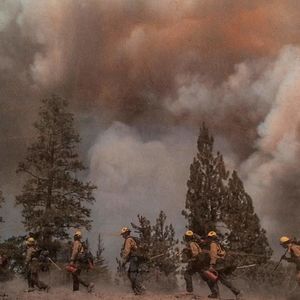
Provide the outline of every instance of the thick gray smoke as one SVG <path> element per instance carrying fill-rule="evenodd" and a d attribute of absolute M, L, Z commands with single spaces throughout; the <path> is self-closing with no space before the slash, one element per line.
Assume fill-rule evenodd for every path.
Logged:
<path fill-rule="evenodd" d="M 299 234 L 295 229 L 297 225 L 296 217 L 298 212 L 297 199 L 300 194 L 297 183 L 299 152 L 299 121 L 297 88 L 299 73 L 300 1 L 220 1 L 216 0 L 198 1 L 155 0 L 149 1 L 115 0 L 60 1 L 6 0 L 0 2 L 0 118 L 1 187 L 9 202 L 10 214 L 18 213 L 12 210 L 13 195 L 20 191 L 21 181 L 15 175 L 16 164 L 24 157 L 25 150 L 35 136 L 30 124 L 35 120 L 40 98 L 54 92 L 70 100 L 83 140 L 81 151 L 90 168 L 89 176 L 99 187 L 94 213 L 94 231 L 107 233 L 106 242 L 109 246 L 115 242 L 108 235 L 131 221 L 139 211 L 153 219 L 161 208 L 165 210 L 179 232 L 184 230 L 184 221 L 180 215 L 184 202 L 189 165 L 196 150 L 196 141 L 199 125 L 205 120 L 216 137 L 216 148 L 223 152 L 229 168 L 240 170 L 248 191 L 253 197 L 258 212 L 273 242 L 283 233 Z M 17 230 L 7 225 L 6 236 Z"/>

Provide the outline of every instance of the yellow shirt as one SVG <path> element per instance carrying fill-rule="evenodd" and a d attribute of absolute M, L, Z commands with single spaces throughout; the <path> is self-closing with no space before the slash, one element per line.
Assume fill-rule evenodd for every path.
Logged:
<path fill-rule="evenodd" d="M 31 246 L 33 247 L 28 247 L 26 253 L 25 264 L 27 264 L 32 261 L 33 257 L 35 257 L 37 251 L 36 247 Z"/>
<path fill-rule="evenodd" d="M 189 247 L 191 251 L 192 257 L 197 257 L 201 252 L 202 254 L 202 249 L 200 247 L 196 242 L 193 241 L 189 243 Z"/>
<path fill-rule="evenodd" d="M 71 258 L 71 261 L 76 261 L 76 258 L 77 260 L 79 254 L 82 253 L 83 248 L 82 245 L 81 241 L 77 240 L 76 239 L 73 243 Z"/>
<path fill-rule="evenodd" d="M 124 243 L 122 254 L 122 258 L 125 260 L 127 260 L 132 253 L 137 250 L 137 245 L 135 241 L 132 237 L 127 237 Z"/>
<path fill-rule="evenodd" d="M 212 242 L 210 245 L 210 249 L 209 253 L 210 259 L 210 264 L 214 266 L 219 258 L 224 258 L 224 257 L 226 253 L 217 242 Z"/>
<path fill-rule="evenodd" d="M 294 257 L 299 258 L 300 256 L 300 245 L 292 244 L 289 247 L 289 252 L 293 258 Z"/>

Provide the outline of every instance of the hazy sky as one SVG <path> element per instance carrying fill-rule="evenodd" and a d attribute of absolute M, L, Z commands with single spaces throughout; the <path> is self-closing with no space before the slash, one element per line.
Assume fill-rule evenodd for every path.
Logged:
<path fill-rule="evenodd" d="M 76 124 L 82 136 L 81 155 L 91 170 L 86 176 L 98 185 L 97 200 L 93 214 L 94 222 L 93 234 L 102 231 L 107 246 L 115 256 L 119 253 L 120 240 L 112 235 L 122 226 L 127 225 L 139 211 L 153 219 L 163 208 L 179 233 L 184 232 L 185 222 L 180 213 L 184 205 L 189 166 L 195 152 L 199 125 L 205 120 L 216 138 L 216 148 L 224 154 L 228 168 L 238 170 L 274 245 L 281 234 L 300 234 L 296 229 L 299 225 L 300 125 L 300 97 L 298 90 L 300 83 L 300 1 L 287 1 L 154 0 L 145 1 L 123 0 L 88 0 L 84 1 L 58 0 L 1 0 L 0 5 L 0 152 L 2 156 L 0 163 L 0 185 L 9 204 L 4 213 L 7 224 L 2 229 L 4 236 L 20 232 L 21 227 L 11 218 L 19 214 L 13 207 L 14 195 L 20 192 L 22 180 L 15 175 L 16 164 L 24 158 L 26 148 L 34 138 L 32 123 L 36 118 L 40 99 L 54 92 L 67 98 L 76 117 Z"/>

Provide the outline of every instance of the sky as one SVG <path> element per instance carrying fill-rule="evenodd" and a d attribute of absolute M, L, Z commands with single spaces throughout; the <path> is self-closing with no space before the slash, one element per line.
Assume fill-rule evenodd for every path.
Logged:
<path fill-rule="evenodd" d="M 160 0 L 141 1 L 133 0 L 90 0 L 82 1 L 60 0 L 1 0 L 0 5 L 0 134 L 0 185 L 7 202 L 2 211 L 6 221 L 0 232 L 3 237 L 22 232 L 19 210 L 14 207 L 14 196 L 20 193 L 24 179 L 14 173 L 18 164 L 25 156 L 27 147 L 36 138 L 32 124 L 36 119 L 41 99 L 53 93 L 63 96 L 70 102 L 70 109 L 75 115 L 76 126 L 82 138 L 80 153 L 90 171 L 83 175 L 98 186 L 93 213 L 93 231 L 87 235 L 92 239 L 101 231 L 110 257 L 118 254 L 121 241 L 116 235 L 120 227 L 127 225 L 141 213 L 154 220 L 161 209 L 166 211 L 169 222 L 173 223 L 179 235 L 184 232 L 185 222 L 180 213 L 184 206 L 189 167 L 196 152 L 196 142 L 200 125 L 205 121 L 215 138 L 215 149 L 223 153 L 228 170 L 236 169 L 243 180 L 247 192 L 252 196 L 255 208 L 274 248 L 278 247 L 278 237 L 284 234 L 299 236 L 299 225 L 300 125 L 299 96 L 300 76 L 300 2 L 295 0 L 278 1 Z"/>

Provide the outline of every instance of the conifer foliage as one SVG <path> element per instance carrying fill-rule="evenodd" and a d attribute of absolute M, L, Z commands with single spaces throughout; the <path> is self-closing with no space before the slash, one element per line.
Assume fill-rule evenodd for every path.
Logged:
<path fill-rule="evenodd" d="M 151 223 L 146 217 L 138 215 L 138 224 L 131 224 L 135 231 L 138 235 L 137 239 L 143 256 L 144 256 L 149 268 L 156 269 L 160 272 L 167 276 L 171 274 L 175 274 L 179 265 L 178 245 L 179 241 L 175 238 L 175 231 L 172 224 L 166 224 L 167 217 L 165 213 L 161 211 L 158 216 L 154 225 L 151 225 Z"/>
<path fill-rule="evenodd" d="M 222 216 L 220 212 L 226 197 L 226 189 L 224 183 L 228 176 L 228 172 L 226 171 L 222 155 L 219 152 L 214 154 L 213 149 L 214 139 L 209 133 L 208 129 L 203 123 L 197 143 L 198 152 L 190 167 L 190 178 L 187 183 L 188 189 L 186 197 L 186 210 L 183 211 L 183 215 L 188 219 L 188 228 L 201 235 L 205 235 L 209 230 L 216 230 L 217 222 L 221 221 Z"/>
<path fill-rule="evenodd" d="M 190 177 L 187 183 L 186 208 L 183 213 L 188 222 L 188 228 L 201 235 L 206 235 L 209 231 L 214 230 L 218 232 L 228 247 L 232 250 L 239 251 L 245 253 L 258 254 L 257 258 L 250 261 L 254 262 L 264 261 L 270 258 L 272 251 L 268 243 L 265 230 L 261 227 L 259 218 L 255 213 L 251 197 L 245 192 L 243 184 L 235 170 L 229 177 L 229 172 L 226 170 L 222 155 L 218 152 L 215 154 L 213 149 L 214 141 L 213 137 L 209 134 L 208 128 L 203 124 L 199 136 L 197 146 L 198 152 L 191 165 L 190 170 Z M 244 263 L 250 259 L 242 259 Z"/>
<path fill-rule="evenodd" d="M 155 224 L 152 228 L 152 257 L 156 257 L 159 255 L 164 254 L 164 255 L 154 260 L 155 265 L 163 272 L 168 276 L 170 274 L 176 272 L 179 266 L 178 241 L 175 236 L 175 232 L 174 228 L 172 224 L 168 225 L 166 223 L 167 216 L 162 210 L 157 218 Z"/>
<path fill-rule="evenodd" d="M 89 182 L 85 183 L 79 179 L 78 173 L 84 170 L 85 168 L 78 155 L 77 148 L 80 141 L 79 135 L 74 128 L 73 119 L 73 115 L 67 111 L 67 102 L 63 99 L 55 95 L 43 100 L 39 113 L 39 120 L 34 124 L 37 134 L 37 138 L 27 150 L 27 154 L 25 160 L 19 164 L 17 172 L 26 175 L 26 180 L 21 195 L 16 197 L 16 203 L 22 207 L 22 215 L 24 219 L 23 223 L 28 231 L 39 232 L 43 241 L 51 240 L 52 237 L 61 238 L 68 238 L 68 228 L 79 227 L 89 229 L 91 224 L 90 215 L 90 209 L 85 205 L 90 204 L 94 201 L 93 191 L 96 187 Z"/>
<path fill-rule="evenodd" d="M 226 236 L 226 239 L 232 250 L 238 250 L 247 253 L 256 254 L 266 258 L 270 258 L 272 251 L 268 243 L 265 230 L 261 228 L 260 221 L 256 213 L 255 213 L 251 197 L 245 191 L 243 184 L 236 171 L 234 171 L 229 179 L 228 184 L 226 204 L 223 210 L 223 219 L 229 232 Z"/>
<path fill-rule="evenodd" d="M 103 256 L 104 250 L 105 250 L 103 244 L 102 238 L 100 232 L 98 235 L 97 249 L 96 252 L 95 261 L 95 265 L 99 273 L 106 275 L 108 274 L 108 267 Z"/>

